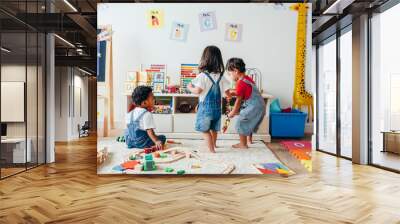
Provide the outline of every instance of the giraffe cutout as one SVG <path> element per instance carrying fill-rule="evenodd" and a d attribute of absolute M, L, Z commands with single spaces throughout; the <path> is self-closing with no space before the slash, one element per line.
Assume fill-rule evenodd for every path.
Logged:
<path fill-rule="evenodd" d="M 308 7 L 307 3 L 299 3 L 291 5 L 290 9 L 293 10 L 298 11 L 297 31 L 296 46 L 296 60 L 295 79 L 293 97 L 293 108 L 301 109 L 303 106 L 307 106 L 308 112 L 308 122 L 313 119 L 313 113 L 314 115 L 313 106 L 313 97 L 305 88 L 305 71 L 306 49 L 306 38 L 307 32 L 306 28 Z"/>

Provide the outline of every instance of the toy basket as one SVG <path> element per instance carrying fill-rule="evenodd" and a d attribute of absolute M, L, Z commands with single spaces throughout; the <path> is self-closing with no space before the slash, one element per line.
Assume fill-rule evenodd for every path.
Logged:
<path fill-rule="evenodd" d="M 293 137 L 297 138 L 304 137 L 305 123 L 307 115 L 306 113 L 302 112 L 298 112 L 294 113 L 270 113 L 270 128 L 271 136 L 274 137 Z"/>

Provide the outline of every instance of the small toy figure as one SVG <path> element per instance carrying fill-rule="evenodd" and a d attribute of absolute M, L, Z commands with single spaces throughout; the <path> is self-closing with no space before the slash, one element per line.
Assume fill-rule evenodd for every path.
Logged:
<path fill-rule="evenodd" d="M 229 126 L 230 122 L 230 118 L 227 116 L 225 121 L 224 122 L 223 128 L 222 129 L 223 133 L 226 133 L 227 129 Z"/>

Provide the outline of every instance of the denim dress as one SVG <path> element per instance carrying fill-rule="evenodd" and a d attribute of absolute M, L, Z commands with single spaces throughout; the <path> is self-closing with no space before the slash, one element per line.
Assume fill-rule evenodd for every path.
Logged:
<path fill-rule="evenodd" d="M 128 127 L 125 131 L 125 135 L 126 143 L 128 148 L 147 148 L 155 145 L 154 143 L 145 130 L 142 130 L 138 127 L 140 127 L 140 120 L 143 116 L 145 113 L 149 113 L 148 111 L 144 111 L 143 113 L 139 115 L 137 119 L 133 120 L 133 111 L 131 113 L 131 117 L 129 125 L 128 123 Z M 165 144 L 166 138 L 164 135 L 160 135 L 156 137 L 164 144 Z"/>
<path fill-rule="evenodd" d="M 264 100 L 261 95 L 257 87 L 250 81 L 246 79 L 241 79 L 246 83 L 252 87 L 252 92 L 250 98 L 244 101 L 241 109 L 235 126 L 237 131 L 240 135 L 249 136 L 253 133 L 257 132 L 258 129 L 264 117 L 266 112 L 266 108 Z"/>
<path fill-rule="evenodd" d="M 216 83 L 209 74 L 205 72 L 204 74 L 212 81 L 212 85 L 205 98 L 203 102 L 199 102 L 198 109 L 196 117 L 195 130 L 201 132 L 206 132 L 211 130 L 216 131 L 220 131 L 221 127 L 221 118 L 222 112 L 221 93 L 219 84 L 221 80 L 222 76 L 221 74 Z"/>

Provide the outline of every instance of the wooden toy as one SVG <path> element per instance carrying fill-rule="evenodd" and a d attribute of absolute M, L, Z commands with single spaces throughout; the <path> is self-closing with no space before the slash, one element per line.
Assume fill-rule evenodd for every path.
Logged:
<path fill-rule="evenodd" d="M 197 164 L 192 164 L 191 167 L 192 169 L 196 169 L 201 168 L 201 166 Z"/>
<path fill-rule="evenodd" d="M 173 140 L 167 140 L 167 143 L 172 144 L 181 144 L 183 143 Z"/>
<path fill-rule="evenodd" d="M 185 172 L 185 170 L 178 170 L 177 173 L 179 175 L 183 175 Z"/>
<path fill-rule="evenodd" d="M 106 147 L 104 148 L 100 151 L 97 154 L 97 164 L 99 164 L 99 165 L 105 162 L 107 159 L 109 155 L 107 148 Z"/>
<path fill-rule="evenodd" d="M 174 171 L 174 169 L 169 167 L 167 167 L 167 169 L 166 167 L 164 171 L 170 173 Z"/>
<path fill-rule="evenodd" d="M 143 171 L 143 165 L 141 164 L 137 164 L 134 169 L 136 171 Z"/>

